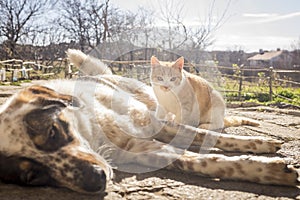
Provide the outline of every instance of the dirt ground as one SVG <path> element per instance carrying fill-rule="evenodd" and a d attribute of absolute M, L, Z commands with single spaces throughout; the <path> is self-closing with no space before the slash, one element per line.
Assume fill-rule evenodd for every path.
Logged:
<path fill-rule="evenodd" d="M 115 170 L 115 178 L 113 182 L 109 183 L 105 194 L 89 195 L 84 195 L 62 188 L 38 187 L 23 187 L 0 183 L 0 200 L 19 200 L 23 199 L 46 200 L 79 200 L 88 199 L 92 200 L 104 199 L 108 200 L 113 199 L 203 199 L 258 199 L 262 200 L 273 199 L 300 199 L 300 187 L 287 187 L 263 185 L 245 182 L 227 181 L 188 174 L 180 172 L 169 171 L 162 169 L 157 171 L 141 174 L 131 174 Z M 277 155 L 291 158 L 290 164 L 300 165 L 300 110 L 282 109 L 258 106 L 260 107 L 236 108 L 228 108 L 228 115 L 246 116 L 261 121 L 261 127 L 252 127 L 248 126 L 227 128 L 226 132 L 231 134 L 244 135 L 261 135 L 283 140 L 285 142 L 282 148 Z M 20 87 L 14 87 L 0 86 L 0 103 L 4 102 L 9 95 L 20 89 Z"/>

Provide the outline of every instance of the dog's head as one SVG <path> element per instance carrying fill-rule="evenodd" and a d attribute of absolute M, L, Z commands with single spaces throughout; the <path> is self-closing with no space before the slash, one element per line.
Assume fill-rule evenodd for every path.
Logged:
<path fill-rule="evenodd" d="M 103 158 L 92 150 L 86 140 L 82 137 L 77 129 L 79 123 L 89 123 L 77 121 L 72 114 L 72 110 L 79 108 L 81 104 L 78 99 L 69 95 L 60 94 L 48 88 L 40 86 L 32 86 L 27 88 L 15 95 L 0 108 L 0 158 L 1 162 L 0 171 L 0 178 L 5 181 L 28 185 L 46 185 L 66 187 L 79 192 L 100 192 L 105 190 L 106 183 L 107 179 L 111 178 L 111 168 Z"/>

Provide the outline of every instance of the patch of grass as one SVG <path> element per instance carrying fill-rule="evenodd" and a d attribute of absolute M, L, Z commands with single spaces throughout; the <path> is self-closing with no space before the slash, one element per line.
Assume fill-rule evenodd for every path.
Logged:
<path fill-rule="evenodd" d="M 273 100 L 274 102 L 278 103 L 282 102 L 287 103 L 294 105 L 300 106 L 300 88 L 283 88 L 279 87 L 280 88 L 276 88 L 278 89 L 274 91 Z"/>
<path fill-rule="evenodd" d="M 21 86 L 22 83 L 29 83 L 32 81 L 30 80 L 26 80 L 28 79 L 24 80 L 21 80 L 13 82 L 0 82 L 0 85 L 5 86 Z"/>
<path fill-rule="evenodd" d="M 26 79 L 21 81 L 23 83 L 30 83 L 32 81 L 27 79 Z"/>
<path fill-rule="evenodd" d="M 21 82 L 17 81 L 19 82 L 11 82 L 10 85 L 13 86 L 21 86 Z"/>
<path fill-rule="evenodd" d="M 271 101 L 269 94 L 269 87 L 266 85 L 260 85 L 256 83 L 247 82 L 243 82 L 243 85 L 241 93 L 241 99 L 239 100 L 245 101 L 261 103 L 265 104 L 278 103 L 287 103 L 293 105 L 300 106 L 300 88 L 299 88 L 276 86 L 273 87 L 273 94 L 272 96 L 273 100 Z M 231 80 L 229 80 L 225 82 L 223 90 L 232 91 L 238 91 L 236 92 L 228 92 L 225 94 L 227 102 L 228 101 L 237 100 L 238 98 L 238 93 L 239 85 L 235 82 Z"/>

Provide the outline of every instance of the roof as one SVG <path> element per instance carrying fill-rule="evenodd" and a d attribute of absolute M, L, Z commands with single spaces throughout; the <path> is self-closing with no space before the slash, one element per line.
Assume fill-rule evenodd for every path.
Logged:
<path fill-rule="evenodd" d="M 263 60 L 267 61 L 272 59 L 281 55 L 283 51 L 271 51 L 269 52 L 265 52 L 262 54 L 260 54 L 260 53 L 253 56 L 247 59 L 248 60 Z"/>

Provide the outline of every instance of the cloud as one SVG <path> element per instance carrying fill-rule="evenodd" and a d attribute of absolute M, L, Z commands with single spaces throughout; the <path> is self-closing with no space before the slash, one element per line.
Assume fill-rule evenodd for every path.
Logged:
<path fill-rule="evenodd" d="M 244 13 L 243 16 L 244 17 L 258 18 L 262 18 L 271 17 L 278 16 L 278 14 L 274 13 Z"/>
<path fill-rule="evenodd" d="M 295 18 L 296 17 L 300 17 L 300 12 L 292 12 L 294 13 L 283 14 L 269 13 L 245 13 L 244 12 L 243 17 L 254 18 L 258 18 L 260 19 L 254 22 L 255 23 L 266 23 L 279 21 L 287 19 Z"/>
<path fill-rule="evenodd" d="M 293 13 L 286 14 L 284 15 L 280 15 L 270 19 L 264 21 L 269 22 L 270 22 L 282 20 L 296 17 L 300 17 L 300 12 L 295 12 Z"/>

